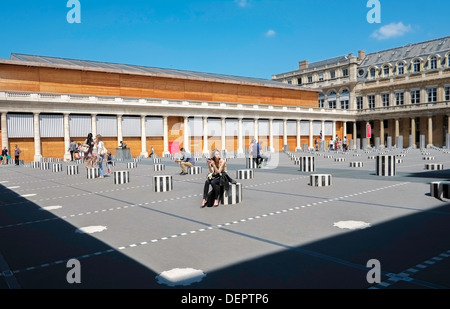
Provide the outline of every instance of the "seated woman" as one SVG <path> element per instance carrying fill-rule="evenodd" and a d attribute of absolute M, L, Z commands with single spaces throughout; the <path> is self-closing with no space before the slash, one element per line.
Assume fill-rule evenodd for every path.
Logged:
<path fill-rule="evenodd" d="M 222 191 L 221 188 L 227 189 L 230 182 L 234 184 L 237 183 L 227 173 L 226 160 L 222 159 L 221 155 L 219 150 L 214 150 L 212 154 L 212 158 L 207 160 L 207 164 L 209 169 L 209 173 L 208 178 L 205 182 L 204 187 L 203 198 L 201 208 L 203 208 L 207 205 L 208 201 L 209 186 L 211 185 L 214 200 L 213 207 L 217 207 L 219 204 L 219 195 Z"/>

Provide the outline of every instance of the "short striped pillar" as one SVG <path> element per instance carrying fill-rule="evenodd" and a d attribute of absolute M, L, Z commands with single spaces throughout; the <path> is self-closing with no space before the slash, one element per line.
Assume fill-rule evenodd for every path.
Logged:
<path fill-rule="evenodd" d="M 139 157 L 135 158 L 133 158 L 133 162 L 141 162 L 141 158 Z"/>
<path fill-rule="evenodd" d="M 246 168 L 248 169 L 252 169 L 257 168 L 256 158 L 248 157 L 246 159 Z"/>
<path fill-rule="evenodd" d="M 403 163 L 404 160 L 399 158 L 396 158 L 395 161 L 398 165 L 399 164 Z"/>
<path fill-rule="evenodd" d="M 79 170 L 78 165 L 71 165 L 67 166 L 67 174 L 70 175 L 74 175 L 79 174 Z"/>
<path fill-rule="evenodd" d="M 62 159 L 61 158 L 57 158 L 56 157 L 55 162 L 62 162 Z"/>
<path fill-rule="evenodd" d="M 429 164 L 425 164 L 425 169 L 428 170 L 443 170 L 443 164 L 434 164 L 436 163 L 432 164 L 431 163 Z"/>
<path fill-rule="evenodd" d="M 345 160 L 345 158 L 335 158 L 334 161 L 337 162 L 344 162 Z"/>
<path fill-rule="evenodd" d="M 423 160 L 435 160 L 435 157 L 431 156 L 427 156 L 423 157 Z"/>
<path fill-rule="evenodd" d="M 324 155 L 324 158 L 332 159 L 333 157 L 333 155 Z"/>
<path fill-rule="evenodd" d="M 161 158 L 153 158 L 153 163 L 156 164 L 160 164 L 161 162 Z"/>
<path fill-rule="evenodd" d="M 137 162 L 127 162 L 127 168 L 131 169 L 133 168 L 137 168 Z"/>
<path fill-rule="evenodd" d="M 154 191 L 157 192 L 163 192 L 172 191 L 173 189 L 173 183 L 172 176 L 170 175 L 155 175 L 157 176 L 153 176 L 153 183 Z"/>
<path fill-rule="evenodd" d="M 242 200 L 242 185 L 239 183 L 233 184 L 229 183 L 229 187 L 228 190 L 224 190 L 223 194 L 220 198 L 220 203 L 223 205 L 228 205 L 240 203 Z"/>
<path fill-rule="evenodd" d="M 83 162 L 83 160 L 81 159 L 77 159 L 79 160 L 75 160 L 74 163 L 77 164 L 82 164 Z"/>
<path fill-rule="evenodd" d="M 52 163 L 55 162 L 54 158 L 48 158 L 47 161 L 48 163 Z"/>
<path fill-rule="evenodd" d="M 50 163 L 48 162 L 41 162 L 40 167 L 41 170 L 49 170 L 50 168 Z"/>
<path fill-rule="evenodd" d="M 88 168 L 87 171 L 87 178 L 90 179 L 94 179 L 98 177 L 99 177 L 99 168 Z"/>
<path fill-rule="evenodd" d="M 305 156 L 299 158 L 300 171 L 305 172 L 314 172 L 315 170 L 315 157 L 311 156 Z"/>
<path fill-rule="evenodd" d="M 165 165 L 163 164 L 154 164 L 154 171 L 161 171 L 165 170 Z"/>
<path fill-rule="evenodd" d="M 397 154 L 396 157 L 406 157 L 406 154 L 402 153 L 401 154 Z"/>
<path fill-rule="evenodd" d="M 236 173 L 236 178 L 239 179 L 253 179 L 254 175 L 254 171 L 250 169 L 246 169 L 248 170 L 237 170 Z"/>
<path fill-rule="evenodd" d="M 358 153 L 354 153 L 356 154 L 354 154 L 352 155 L 358 157 L 362 155 Z"/>
<path fill-rule="evenodd" d="M 376 159 L 376 156 L 368 156 L 368 159 L 372 160 Z"/>
<path fill-rule="evenodd" d="M 194 167 L 190 167 L 187 169 L 187 173 L 190 174 L 201 174 L 202 172 L 202 167 L 200 166 L 192 166 Z"/>
<path fill-rule="evenodd" d="M 52 165 L 52 172 L 61 172 L 62 170 L 62 164 L 60 163 L 55 163 L 53 164 Z"/>
<path fill-rule="evenodd" d="M 363 162 L 350 162 L 350 167 L 363 167 Z"/>
<path fill-rule="evenodd" d="M 436 181 L 438 182 L 431 182 L 430 185 L 430 195 L 435 198 L 440 199 L 443 197 L 449 199 L 450 197 L 450 182 L 442 182 Z"/>
<path fill-rule="evenodd" d="M 200 157 L 196 157 L 193 159 L 197 162 L 203 159 Z"/>
<path fill-rule="evenodd" d="M 395 176 L 396 172 L 395 173 L 395 168 L 396 160 L 395 155 L 378 155 L 376 158 L 376 172 L 377 176 Z"/>
<path fill-rule="evenodd" d="M 31 169 L 32 168 L 40 168 L 40 162 L 36 161 L 32 162 L 30 164 Z"/>
<path fill-rule="evenodd" d="M 129 183 L 130 180 L 129 171 L 114 171 L 114 184 L 122 184 Z"/>
<path fill-rule="evenodd" d="M 311 175 L 310 176 L 310 185 L 316 187 L 320 187 L 331 186 L 332 184 L 332 176 L 329 174 L 313 174 Z"/>

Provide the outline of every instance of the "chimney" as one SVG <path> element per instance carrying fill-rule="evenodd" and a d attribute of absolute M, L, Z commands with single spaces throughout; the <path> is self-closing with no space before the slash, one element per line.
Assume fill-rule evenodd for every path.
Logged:
<path fill-rule="evenodd" d="M 304 61 L 300 61 L 299 64 L 299 70 L 307 69 L 308 67 L 308 60 L 302 60 Z"/>
<path fill-rule="evenodd" d="M 353 58 L 353 53 L 350 53 L 348 56 L 349 59 Z"/>
<path fill-rule="evenodd" d="M 358 60 L 360 61 L 364 59 L 365 57 L 365 52 L 361 50 L 359 50 L 358 53 Z"/>

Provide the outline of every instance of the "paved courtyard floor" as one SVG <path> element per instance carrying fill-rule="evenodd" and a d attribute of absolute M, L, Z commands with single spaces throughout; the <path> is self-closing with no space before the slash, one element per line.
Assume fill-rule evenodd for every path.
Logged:
<path fill-rule="evenodd" d="M 242 185 L 242 201 L 236 204 L 200 209 L 204 182 L 207 174 L 205 158 L 196 163 L 203 168 L 201 174 L 179 175 L 180 167 L 168 158 L 160 158 L 165 170 L 155 172 L 152 159 L 137 160 L 135 168 L 129 168 L 126 162 L 117 162 L 112 171 L 129 171 L 129 183 L 115 184 L 113 175 L 100 179 L 88 179 L 84 164 L 78 164 L 79 174 L 68 175 L 66 167 L 75 163 L 64 162 L 62 172 L 24 166 L 0 166 L 0 289 L 156 289 L 165 290 L 188 289 L 193 291 L 207 289 L 277 290 L 290 289 L 450 289 L 450 200 L 430 197 L 430 182 L 450 180 L 450 154 L 442 149 L 383 151 L 399 159 L 394 176 L 378 176 L 374 157 L 381 152 L 350 151 L 346 152 L 291 153 L 296 156 L 314 156 L 315 171 L 302 171 L 288 153 L 274 153 L 268 166 L 263 169 L 254 169 L 253 179 L 237 179 Z M 173 181 L 173 191 L 155 192 L 153 182 L 154 175 L 170 175 Z M 245 157 L 228 159 L 228 173 L 236 179 L 236 171 L 247 169 Z M 310 185 L 310 174 L 327 174 L 332 176 L 331 186 L 317 187 Z M 425 164 L 443 164 L 443 170 L 426 170 Z M 350 162 L 362 162 L 363 167 L 350 167 Z"/>

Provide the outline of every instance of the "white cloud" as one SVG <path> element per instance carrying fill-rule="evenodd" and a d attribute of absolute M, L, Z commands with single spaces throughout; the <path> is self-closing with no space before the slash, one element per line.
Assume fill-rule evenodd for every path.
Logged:
<path fill-rule="evenodd" d="M 404 35 L 412 30 L 411 25 L 406 26 L 401 22 L 397 22 L 399 23 L 393 23 L 383 26 L 377 30 L 372 33 L 372 37 L 373 37 L 379 40 L 383 40 L 395 37 L 403 36 Z"/>
<path fill-rule="evenodd" d="M 271 29 L 267 31 L 265 35 L 268 37 L 272 37 L 275 36 L 276 32 L 273 30 Z"/>
<path fill-rule="evenodd" d="M 237 6 L 244 7 L 248 6 L 248 1 L 246 0 L 235 0 L 235 2 L 239 5 Z"/>

